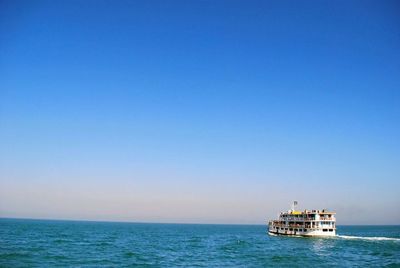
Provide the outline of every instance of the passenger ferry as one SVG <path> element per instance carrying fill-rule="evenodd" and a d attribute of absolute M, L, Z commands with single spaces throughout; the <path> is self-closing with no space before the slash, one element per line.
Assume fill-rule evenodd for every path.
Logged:
<path fill-rule="evenodd" d="M 330 212 L 325 209 L 321 210 L 311 210 L 297 211 L 295 208 L 297 204 L 297 200 L 293 202 L 292 209 L 286 212 L 281 212 L 278 220 L 269 221 L 268 229 L 269 234 L 278 235 L 312 236 L 336 236 L 336 223 L 335 212 Z"/>

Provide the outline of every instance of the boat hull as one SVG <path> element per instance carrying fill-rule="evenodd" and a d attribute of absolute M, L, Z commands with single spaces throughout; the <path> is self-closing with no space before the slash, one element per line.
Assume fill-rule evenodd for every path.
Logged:
<path fill-rule="evenodd" d="M 271 235 L 293 236 L 312 237 L 331 237 L 336 236 L 336 232 L 335 231 L 331 232 L 325 232 L 322 230 L 314 230 L 306 232 L 292 231 L 282 231 L 268 230 L 268 233 Z"/>

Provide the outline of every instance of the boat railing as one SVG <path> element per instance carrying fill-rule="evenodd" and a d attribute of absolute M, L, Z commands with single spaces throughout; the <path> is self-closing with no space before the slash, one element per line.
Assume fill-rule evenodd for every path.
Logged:
<path fill-rule="evenodd" d="M 302 224 L 286 224 L 288 225 L 279 223 L 274 223 L 273 225 L 277 227 L 302 227 L 302 228 L 306 225 Z"/>
<path fill-rule="evenodd" d="M 271 223 L 275 226 L 283 226 L 290 227 L 294 226 L 292 227 L 305 226 L 330 226 L 335 224 L 329 224 L 317 223 L 317 225 L 309 223 L 300 223 L 302 224 L 295 223 L 291 223 L 287 224 L 278 222 L 273 222 Z"/>
<path fill-rule="evenodd" d="M 301 229 L 318 230 L 322 230 L 324 228 L 335 229 L 336 231 L 336 226 L 326 226 L 304 225 L 295 224 L 290 225 L 280 224 L 273 224 L 273 227 L 288 228 L 297 228 Z"/>
<path fill-rule="evenodd" d="M 292 218 L 283 218 L 280 220 L 293 221 L 333 221 L 336 219 L 334 218 L 319 218 L 318 220 L 314 218 L 298 218 L 294 217 Z"/>

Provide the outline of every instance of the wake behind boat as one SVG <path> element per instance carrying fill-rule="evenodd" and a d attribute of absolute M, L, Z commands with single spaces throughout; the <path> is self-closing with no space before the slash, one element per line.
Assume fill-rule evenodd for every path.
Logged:
<path fill-rule="evenodd" d="M 297 201 L 294 201 L 292 209 L 286 212 L 281 212 L 278 220 L 269 221 L 268 228 L 268 233 L 274 235 L 282 235 L 305 236 L 336 236 L 336 223 L 335 212 L 330 212 L 324 209 L 322 210 L 310 210 L 299 211 L 295 210 L 296 204 L 297 206 Z"/>

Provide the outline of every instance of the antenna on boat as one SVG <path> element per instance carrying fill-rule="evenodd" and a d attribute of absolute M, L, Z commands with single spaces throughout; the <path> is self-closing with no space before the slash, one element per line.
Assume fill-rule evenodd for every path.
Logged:
<path fill-rule="evenodd" d="M 292 211 L 295 211 L 295 209 L 298 203 L 297 201 L 294 201 L 292 205 Z"/>

